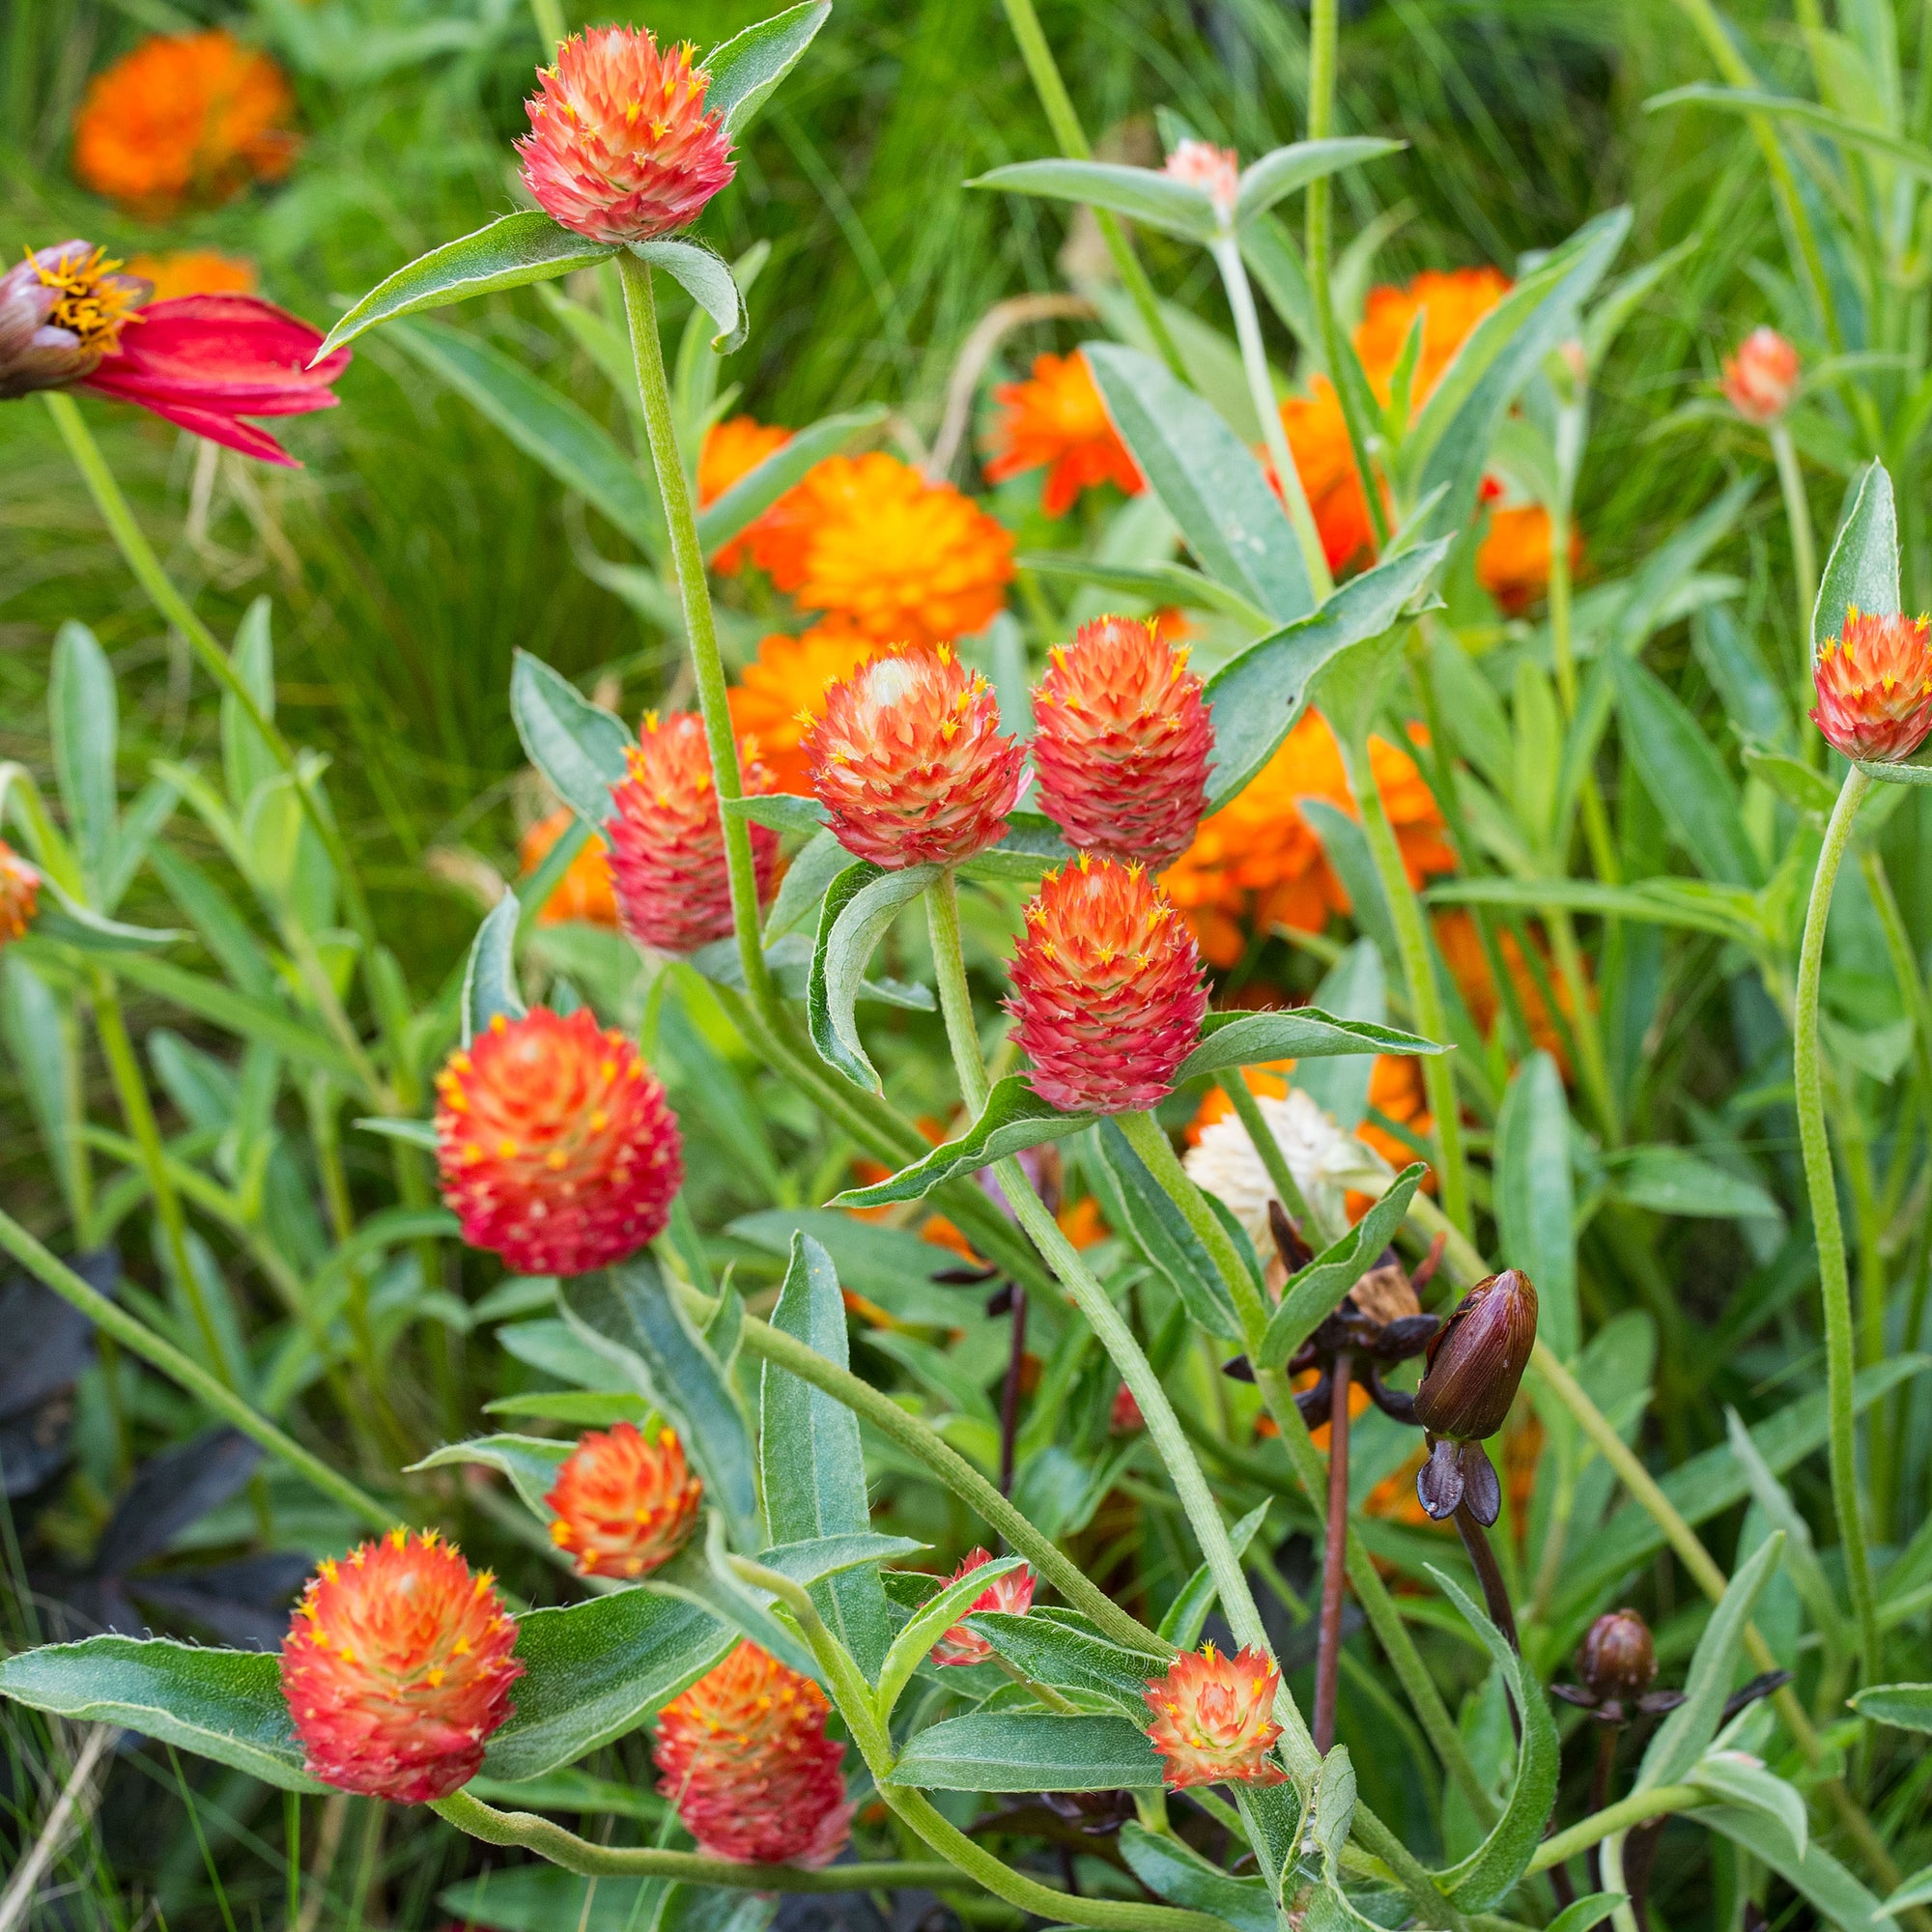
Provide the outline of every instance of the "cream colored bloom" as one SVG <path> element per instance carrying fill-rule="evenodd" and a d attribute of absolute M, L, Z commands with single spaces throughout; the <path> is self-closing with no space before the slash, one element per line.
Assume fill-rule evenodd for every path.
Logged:
<path fill-rule="evenodd" d="M 1381 1156 L 1341 1128 L 1303 1089 L 1292 1087 L 1285 1097 L 1258 1095 L 1258 1105 L 1321 1229 L 1307 1232 L 1317 1247 L 1348 1226 L 1344 1196 L 1350 1190 L 1378 1197 L 1386 1188 L 1394 1172 Z M 1267 1208 L 1275 1193 L 1260 1155 L 1239 1118 L 1230 1112 L 1203 1129 L 1198 1144 L 1185 1155 L 1184 1168 L 1200 1187 L 1217 1197 L 1244 1227 L 1262 1254 L 1272 1253 Z"/>

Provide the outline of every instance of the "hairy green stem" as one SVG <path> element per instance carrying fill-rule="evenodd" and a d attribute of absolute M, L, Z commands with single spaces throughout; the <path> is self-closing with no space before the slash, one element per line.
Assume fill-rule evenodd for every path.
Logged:
<path fill-rule="evenodd" d="M 1790 537 L 1798 612 L 1795 685 L 1801 712 L 1807 708 L 1811 694 L 1813 642 L 1811 628 L 1818 592 L 1818 573 L 1813 527 L 1798 456 L 1787 425 L 1781 419 L 1771 424 L 1768 434 L 1776 465 Z M 1816 762 L 1824 741 L 1808 731 L 1803 734 L 1807 758 Z"/>
<path fill-rule="evenodd" d="M 1541 1841 L 1526 1867 L 1529 1875 L 1550 1869 L 1608 1837 L 1653 1819 L 1716 1802 L 1711 1793 L 1696 1785 L 1665 1784 L 1634 1793 Z"/>
<path fill-rule="evenodd" d="M 550 56 L 554 57 L 559 43 L 565 36 L 565 28 L 560 0 L 530 0 L 530 8 L 534 26 Z"/>
<path fill-rule="evenodd" d="M 1857 811 L 1872 781 L 1855 766 L 1848 769 L 1825 834 L 1805 918 L 1795 990 L 1793 1065 L 1799 1131 L 1818 1258 L 1828 1380 L 1830 1475 L 1849 1593 L 1860 1628 L 1864 1681 L 1873 1681 L 1882 1664 L 1859 1486 L 1854 1390 L 1855 1351 L 1849 1277 L 1833 1158 L 1825 1121 L 1819 1040 L 1820 988 L 1827 923 L 1836 877 L 1851 837 Z"/>
<path fill-rule="evenodd" d="M 976 1121 L 986 1108 L 989 1087 L 964 964 L 955 875 L 951 867 L 943 868 L 927 889 L 925 898 L 939 997 L 962 1098 L 969 1114 Z"/>

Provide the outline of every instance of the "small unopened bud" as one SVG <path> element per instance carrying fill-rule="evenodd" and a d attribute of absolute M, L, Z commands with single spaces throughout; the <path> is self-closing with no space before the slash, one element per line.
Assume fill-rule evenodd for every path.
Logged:
<path fill-rule="evenodd" d="M 1477 1284 L 1460 1302 L 1428 1349 L 1425 1375 L 1414 1401 L 1417 1420 L 1434 1435 L 1463 1440 L 1487 1438 L 1500 1429 L 1514 1401 L 1536 1340 L 1538 1299 L 1528 1276 L 1509 1268 Z"/>
<path fill-rule="evenodd" d="M 1785 413 L 1795 394 L 1801 374 L 1801 360 L 1795 348 L 1774 328 L 1761 326 L 1745 338 L 1734 356 L 1724 358 L 1721 386 L 1727 402 L 1747 420 L 1765 427 L 1776 421 Z"/>
<path fill-rule="evenodd" d="M 1648 1690 L 1658 1671 L 1651 1632 L 1642 1617 L 1632 1608 L 1621 1608 L 1599 1617 L 1588 1630 L 1577 1655 L 1577 1671 L 1588 1690 L 1601 1702 L 1616 1701 L 1630 1706 Z"/>

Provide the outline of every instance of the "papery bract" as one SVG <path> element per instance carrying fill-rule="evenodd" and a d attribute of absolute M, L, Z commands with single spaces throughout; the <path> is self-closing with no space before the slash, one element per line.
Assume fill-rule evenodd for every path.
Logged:
<path fill-rule="evenodd" d="M 798 635 L 767 633 L 727 695 L 733 729 L 755 740 L 760 760 L 771 774 L 774 789 L 800 795 L 810 791 L 809 760 L 802 744 L 806 732 L 823 712 L 826 694 L 832 685 L 852 675 L 879 650 L 877 644 L 843 618 L 829 617 Z"/>
<path fill-rule="evenodd" d="M 657 1424 L 647 1435 L 630 1422 L 618 1422 L 610 1432 L 587 1431 L 558 1469 L 554 1484 L 544 1499 L 554 1513 L 550 1527 L 553 1544 L 573 1555 L 578 1575 L 636 1578 L 661 1567 L 681 1549 L 697 1521 L 703 1484 L 690 1471 L 679 1438 L 670 1428 Z"/>
<path fill-rule="evenodd" d="M 1743 340 L 1734 355 L 1724 358 L 1721 386 L 1726 399 L 1742 417 L 1760 426 L 1768 426 L 1783 417 L 1796 392 L 1802 369 L 1798 352 L 1786 338 L 1768 326 L 1759 326 Z"/>
<path fill-rule="evenodd" d="M 1202 1652 L 1178 1656 L 1165 1678 L 1149 1682 L 1144 1696 L 1153 1719 L 1148 1739 L 1161 1758 L 1166 1788 L 1179 1789 L 1223 1781 L 1272 1784 L 1284 1781 L 1286 1773 L 1264 1755 L 1283 1728 L 1271 1716 L 1280 1680 L 1275 1664 L 1261 1651 L 1249 1646 L 1231 1657 L 1208 1644 Z"/>
<path fill-rule="evenodd" d="M 1165 161 L 1164 173 L 1169 177 L 1205 190 L 1224 218 L 1233 212 L 1239 188 L 1239 162 L 1236 151 L 1191 138 L 1179 141 Z"/>
<path fill-rule="evenodd" d="M 1030 1567 L 1024 1566 L 996 1577 L 971 1604 L 960 1620 L 948 1628 L 934 1645 L 931 1661 L 940 1665 L 965 1665 L 982 1662 L 994 1654 L 990 1643 L 965 1624 L 964 1618 L 984 1610 L 1024 1616 L 1032 1607 L 1037 1581 Z M 948 1583 L 954 1583 L 992 1561 L 989 1550 L 978 1546 L 965 1556 Z"/>
<path fill-rule="evenodd" d="M 1932 732 L 1932 630 L 1926 618 L 1865 613 L 1850 609 L 1839 637 L 1820 642 L 1812 668 L 1818 704 L 1809 715 L 1829 742 L 1849 758 L 1895 763 L 1912 755 Z"/>

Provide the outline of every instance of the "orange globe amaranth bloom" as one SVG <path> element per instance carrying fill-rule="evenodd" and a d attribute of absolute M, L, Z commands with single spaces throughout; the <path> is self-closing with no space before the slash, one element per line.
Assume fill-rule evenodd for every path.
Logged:
<path fill-rule="evenodd" d="M 966 1665 L 983 1662 L 994 1654 L 990 1642 L 968 1627 L 964 1618 L 985 1610 L 1024 1616 L 1032 1608 L 1037 1581 L 1029 1565 L 999 1576 L 974 1600 L 959 1621 L 945 1630 L 931 1651 L 932 1662 L 940 1665 Z M 989 1551 L 980 1546 L 969 1551 L 948 1582 L 949 1586 L 993 1561 Z"/>
<path fill-rule="evenodd" d="M 821 1867 L 835 1857 L 849 1837 L 852 1806 L 846 1802 L 841 1745 L 825 1735 L 830 1704 L 820 1688 L 747 1640 L 661 1712 L 654 1750 L 661 1794 L 672 1802 L 683 1824 L 706 1855 L 750 1863 L 789 1862 Z"/>
<path fill-rule="evenodd" d="M 841 618 L 831 617 L 797 636 L 768 633 L 727 695 L 733 730 L 754 740 L 775 789 L 796 795 L 810 792 L 809 761 L 802 744 L 807 727 L 821 716 L 828 687 L 854 674 L 877 650 L 875 642 Z"/>
<path fill-rule="evenodd" d="M 1552 555 L 1552 528 L 1548 511 L 1539 504 L 1492 507 L 1487 529 L 1476 553 L 1475 571 L 1479 582 L 1510 616 L 1520 615 L 1548 586 Z M 1573 575 L 1581 563 L 1582 552 L 1580 533 L 1571 530 L 1570 559 Z"/>
<path fill-rule="evenodd" d="M 649 30 L 616 26 L 585 29 L 559 44 L 553 67 L 538 71 L 538 92 L 525 102 L 531 131 L 515 141 L 524 183 L 538 206 L 563 227 L 597 242 L 615 245 L 661 237 L 690 224 L 736 172 L 722 113 L 705 109 L 708 74 L 693 67 L 694 48 L 687 43 L 661 53 Z"/>
<path fill-rule="evenodd" d="M 752 554 L 777 585 L 807 609 L 837 613 L 876 641 L 933 644 L 980 630 L 1000 611 L 1012 571 L 1012 535 L 950 483 L 929 483 L 915 469 L 888 453 L 875 451 L 857 457 L 833 457 L 815 467 L 774 509 Z"/>
<path fill-rule="evenodd" d="M 232 256 L 211 248 L 193 248 L 161 254 L 136 253 L 126 264 L 128 273 L 150 282 L 153 292 L 151 299 L 158 301 L 185 296 L 212 294 L 254 294 L 259 286 L 255 265 L 246 258 Z"/>
<path fill-rule="evenodd" d="M 706 434 L 700 451 L 696 474 L 699 507 L 708 506 L 792 438 L 792 432 L 781 426 L 760 424 L 750 415 L 739 415 L 713 424 Z M 726 574 L 736 571 L 749 556 L 754 556 L 756 532 L 771 514 L 769 509 L 712 555 L 712 567 Z"/>
<path fill-rule="evenodd" d="M 1761 325 L 1742 341 L 1735 355 L 1724 358 L 1721 386 L 1724 396 L 1741 416 L 1756 425 L 1769 427 L 1785 413 L 1796 392 L 1801 373 L 1801 360 L 1794 346 L 1775 329 Z"/>
<path fill-rule="evenodd" d="M 539 926 L 578 922 L 614 928 L 619 923 L 606 842 L 593 834 L 571 861 L 536 918 Z M 562 807 L 530 826 L 520 840 L 520 869 L 526 878 L 534 873 L 555 844 L 576 824 L 576 812 Z"/>
<path fill-rule="evenodd" d="M 540 1007 L 513 1022 L 499 1015 L 466 1048 L 452 1054 L 438 1077 L 437 1133 L 443 1200 L 459 1217 L 466 1243 L 497 1252 L 519 1274 L 573 1276 L 624 1260 L 661 1234 L 683 1175 L 681 1137 L 661 1087 L 629 1038 L 600 1027 L 588 1008 L 564 1016 Z"/>
<path fill-rule="evenodd" d="M 23 937 L 34 920 L 42 879 L 40 871 L 4 841 L 0 839 L 0 947 Z"/>
<path fill-rule="evenodd" d="M 1197 1044 L 1208 999 L 1193 936 L 1145 868 L 1082 856 L 1076 864 L 1044 875 L 1039 892 L 1025 909 L 1025 924 L 1010 970 L 1016 1042 L 1032 1061 L 1028 1084 L 1062 1112 L 1109 1114 L 1151 1109 L 1171 1092 L 1175 1070 Z"/>
<path fill-rule="evenodd" d="M 1070 645 L 1052 647 L 1047 673 L 1032 696 L 1037 731 L 1032 750 L 1040 807 L 1076 848 L 1142 862 L 1157 870 L 1188 848 L 1203 812 L 1214 738 L 1199 677 L 1187 670 L 1187 651 L 1172 649 L 1150 624 L 1135 618 L 1106 617 L 1081 627 Z"/>
<path fill-rule="evenodd" d="M 806 723 L 801 744 L 812 791 L 828 810 L 830 826 L 852 854 L 893 870 L 923 864 L 956 865 L 1003 837 L 1024 777 L 1025 750 L 1015 738 L 1001 731 L 997 698 L 985 678 L 965 668 L 948 643 L 932 648 L 909 647 L 879 655 L 824 693 L 823 715 Z"/>
<path fill-rule="evenodd" d="M 1850 759 L 1892 762 L 1910 757 L 1932 732 L 1932 646 L 1928 646 L 1928 618 L 1864 613 L 1851 607 L 1838 638 L 1820 641 L 1812 669 L 1818 703 L 1809 715 L 1829 742 Z"/>
<path fill-rule="evenodd" d="M 623 927 L 639 946 L 680 955 L 730 935 L 733 927 L 724 832 L 702 718 L 695 712 L 660 713 L 645 713 L 637 744 L 627 748 L 628 778 L 611 788 L 612 814 L 606 824 L 613 887 Z M 753 823 L 750 834 L 759 898 L 771 888 L 779 858 L 778 833 Z M 740 744 L 741 783 L 747 796 L 771 791 L 770 774 L 757 759 L 756 745 L 748 739 Z"/>
<path fill-rule="evenodd" d="M 1146 488 L 1137 466 L 1111 423 L 1084 355 L 1077 351 L 1064 357 L 1045 353 L 1036 357 L 1029 380 L 998 386 L 994 397 L 1001 407 L 996 452 L 984 466 L 985 476 L 994 483 L 1043 467 L 1048 472 L 1041 493 L 1041 508 L 1048 517 L 1064 517 L 1083 492 L 1111 482 L 1130 497 Z"/>
<path fill-rule="evenodd" d="M 1144 1694 L 1153 1719 L 1147 1736 L 1163 1761 L 1163 1780 L 1169 1790 L 1225 1781 L 1273 1785 L 1284 1781 L 1287 1774 L 1264 1756 L 1283 1729 L 1271 1716 L 1280 1678 L 1274 1663 L 1261 1650 L 1246 1646 L 1233 1658 L 1218 1652 L 1210 1642 L 1200 1652 L 1178 1656 L 1165 1678 L 1150 1681 Z"/>
<path fill-rule="evenodd" d="M 1163 876 L 1164 890 L 1190 918 L 1206 957 L 1215 966 L 1230 967 L 1240 958 L 1248 930 L 1279 924 L 1320 932 L 1331 913 L 1348 913 L 1350 899 L 1298 809 L 1299 798 L 1319 797 L 1352 814 L 1354 810 L 1334 735 L 1318 713 L 1306 712 L 1263 771 L 1222 809 L 1204 820 L 1191 846 Z M 1410 880 L 1419 887 L 1426 875 L 1454 869 L 1455 855 L 1445 841 L 1442 816 L 1413 759 L 1391 744 L 1371 738 L 1371 772 L 1395 830 Z M 1427 742 L 1420 730 L 1411 727 L 1417 743 Z"/>
<path fill-rule="evenodd" d="M 432 1531 L 412 1536 L 400 1528 L 356 1548 L 341 1562 L 327 1558 L 306 1586 L 280 1652 L 280 1682 L 310 1775 L 338 1789 L 410 1804 L 443 1798 L 471 1779 L 482 1764 L 485 1744 L 511 1714 L 510 1687 L 524 1669 L 512 1655 L 519 1635 L 488 1571 L 473 1575 L 458 1550 Z"/>
<path fill-rule="evenodd" d="M 90 82 L 74 124 L 73 167 L 82 185 L 140 214 L 160 219 L 185 204 L 221 201 L 256 180 L 279 180 L 292 163 L 298 141 L 290 129 L 296 101 L 276 63 L 220 28 L 193 34 L 152 37 Z"/>
<path fill-rule="evenodd" d="M 545 1499 L 554 1513 L 550 1528 L 553 1544 L 574 1555 L 578 1575 L 636 1578 L 661 1567 L 684 1546 L 697 1521 L 703 1485 L 689 1469 L 678 1436 L 669 1427 L 659 1427 L 648 1439 L 633 1423 L 619 1421 L 609 1433 L 587 1431 L 562 1464 Z"/>

